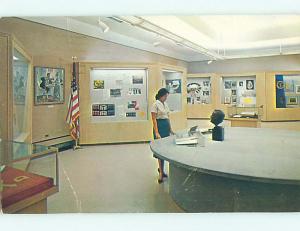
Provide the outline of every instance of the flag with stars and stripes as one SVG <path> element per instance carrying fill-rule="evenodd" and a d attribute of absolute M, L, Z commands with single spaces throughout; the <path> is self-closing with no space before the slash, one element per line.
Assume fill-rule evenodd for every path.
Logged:
<path fill-rule="evenodd" d="M 66 119 L 67 124 L 69 125 L 71 137 L 75 140 L 79 139 L 79 117 L 80 113 L 79 108 L 79 101 L 78 88 L 77 79 L 78 67 L 78 63 L 73 62 L 73 68 L 71 86 L 71 91 L 69 99 L 68 109 L 68 113 Z"/>

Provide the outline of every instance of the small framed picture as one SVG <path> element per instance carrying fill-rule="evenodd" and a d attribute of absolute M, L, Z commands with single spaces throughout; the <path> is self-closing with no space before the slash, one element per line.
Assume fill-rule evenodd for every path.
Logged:
<path fill-rule="evenodd" d="M 254 80 L 246 80 L 246 89 L 249 90 L 254 90 Z"/>
<path fill-rule="evenodd" d="M 224 81 L 224 88 L 227 89 L 231 89 L 231 81 Z"/>
<path fill-rule="evenodd" d="M 225 97 L 224 100 L 224 104 L 230 104 L 231 102 L 231 97 Z"/>
<path fill-rule="evenodd" d="M 295 85 L 295 92 L 296 94 L 300 94 L 300 85 Z"/>
<path fill-rule="evenodd" d="M 237 86 L 237 82 L 236 81 L 232 81 L 231 83 L 231 87 L 234 88 L 238 87 Z"/>
<path fill-rule="evenodd" d="M 232 96 L 236 96 L 237 95 L 237 91 L 236 90 L 232 90 Z"/>
<path fill-rule="evenodd" d="M 239 81 L 239 87 L 243 87 L 244 86 L 244 82 L 243 81 Z"/>
<path fill-rule="evenodd" d="M 298 100 L 296 96 L 290 96 L 288 97 L 287 98 L 287 105 L 297 105 L 298 104 Z"/>

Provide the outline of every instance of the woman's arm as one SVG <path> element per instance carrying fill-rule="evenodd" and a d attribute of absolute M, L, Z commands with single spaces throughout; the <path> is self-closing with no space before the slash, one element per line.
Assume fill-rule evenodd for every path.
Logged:
<path fill-rule="evenodd" d="M 155 136 L 157 139 L 161 138 L 159 132 L 158 133 L 158 128 L 156 118 L 156 113 L 155 112 L 151 112 L 153 126 L 154 130 Z"/>

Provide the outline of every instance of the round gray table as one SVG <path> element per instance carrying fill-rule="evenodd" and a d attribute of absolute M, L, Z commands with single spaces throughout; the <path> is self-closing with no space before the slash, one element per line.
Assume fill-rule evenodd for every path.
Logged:
<path fill-rule="evenodd" d="M 225 128 L 225 140 L 221 142 L 211 140 L 211 134 L 205 136 L 205 147 L 191 147 L 183 145 L 176 145 L 174 136 L 152 141 L 150 147 L 154 154 L 158 157 L 169 162 L 169 190 L 172 197 L 180 207 L 189 212 L 218 212 L 241 211 L 300 211 L 300 132 L 296 131 L 274 129 L 258 128 Z"/>

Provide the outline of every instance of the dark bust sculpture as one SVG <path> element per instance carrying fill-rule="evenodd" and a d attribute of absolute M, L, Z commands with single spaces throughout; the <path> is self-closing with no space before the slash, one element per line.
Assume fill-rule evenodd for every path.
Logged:
<path fill-rule="evenodd" d="M 212 139 L 216 141 L 223 141 L 224 139 L 224 128 L 220 126 L 217 126 L 221 123 L 222 123 L 225 117 L 225 115 L 223 111 L 219 110 L 214 110 L 214 111 L 211 116 L 211 120 L 210 120 L 215 126 L 212 131 Z"/>

